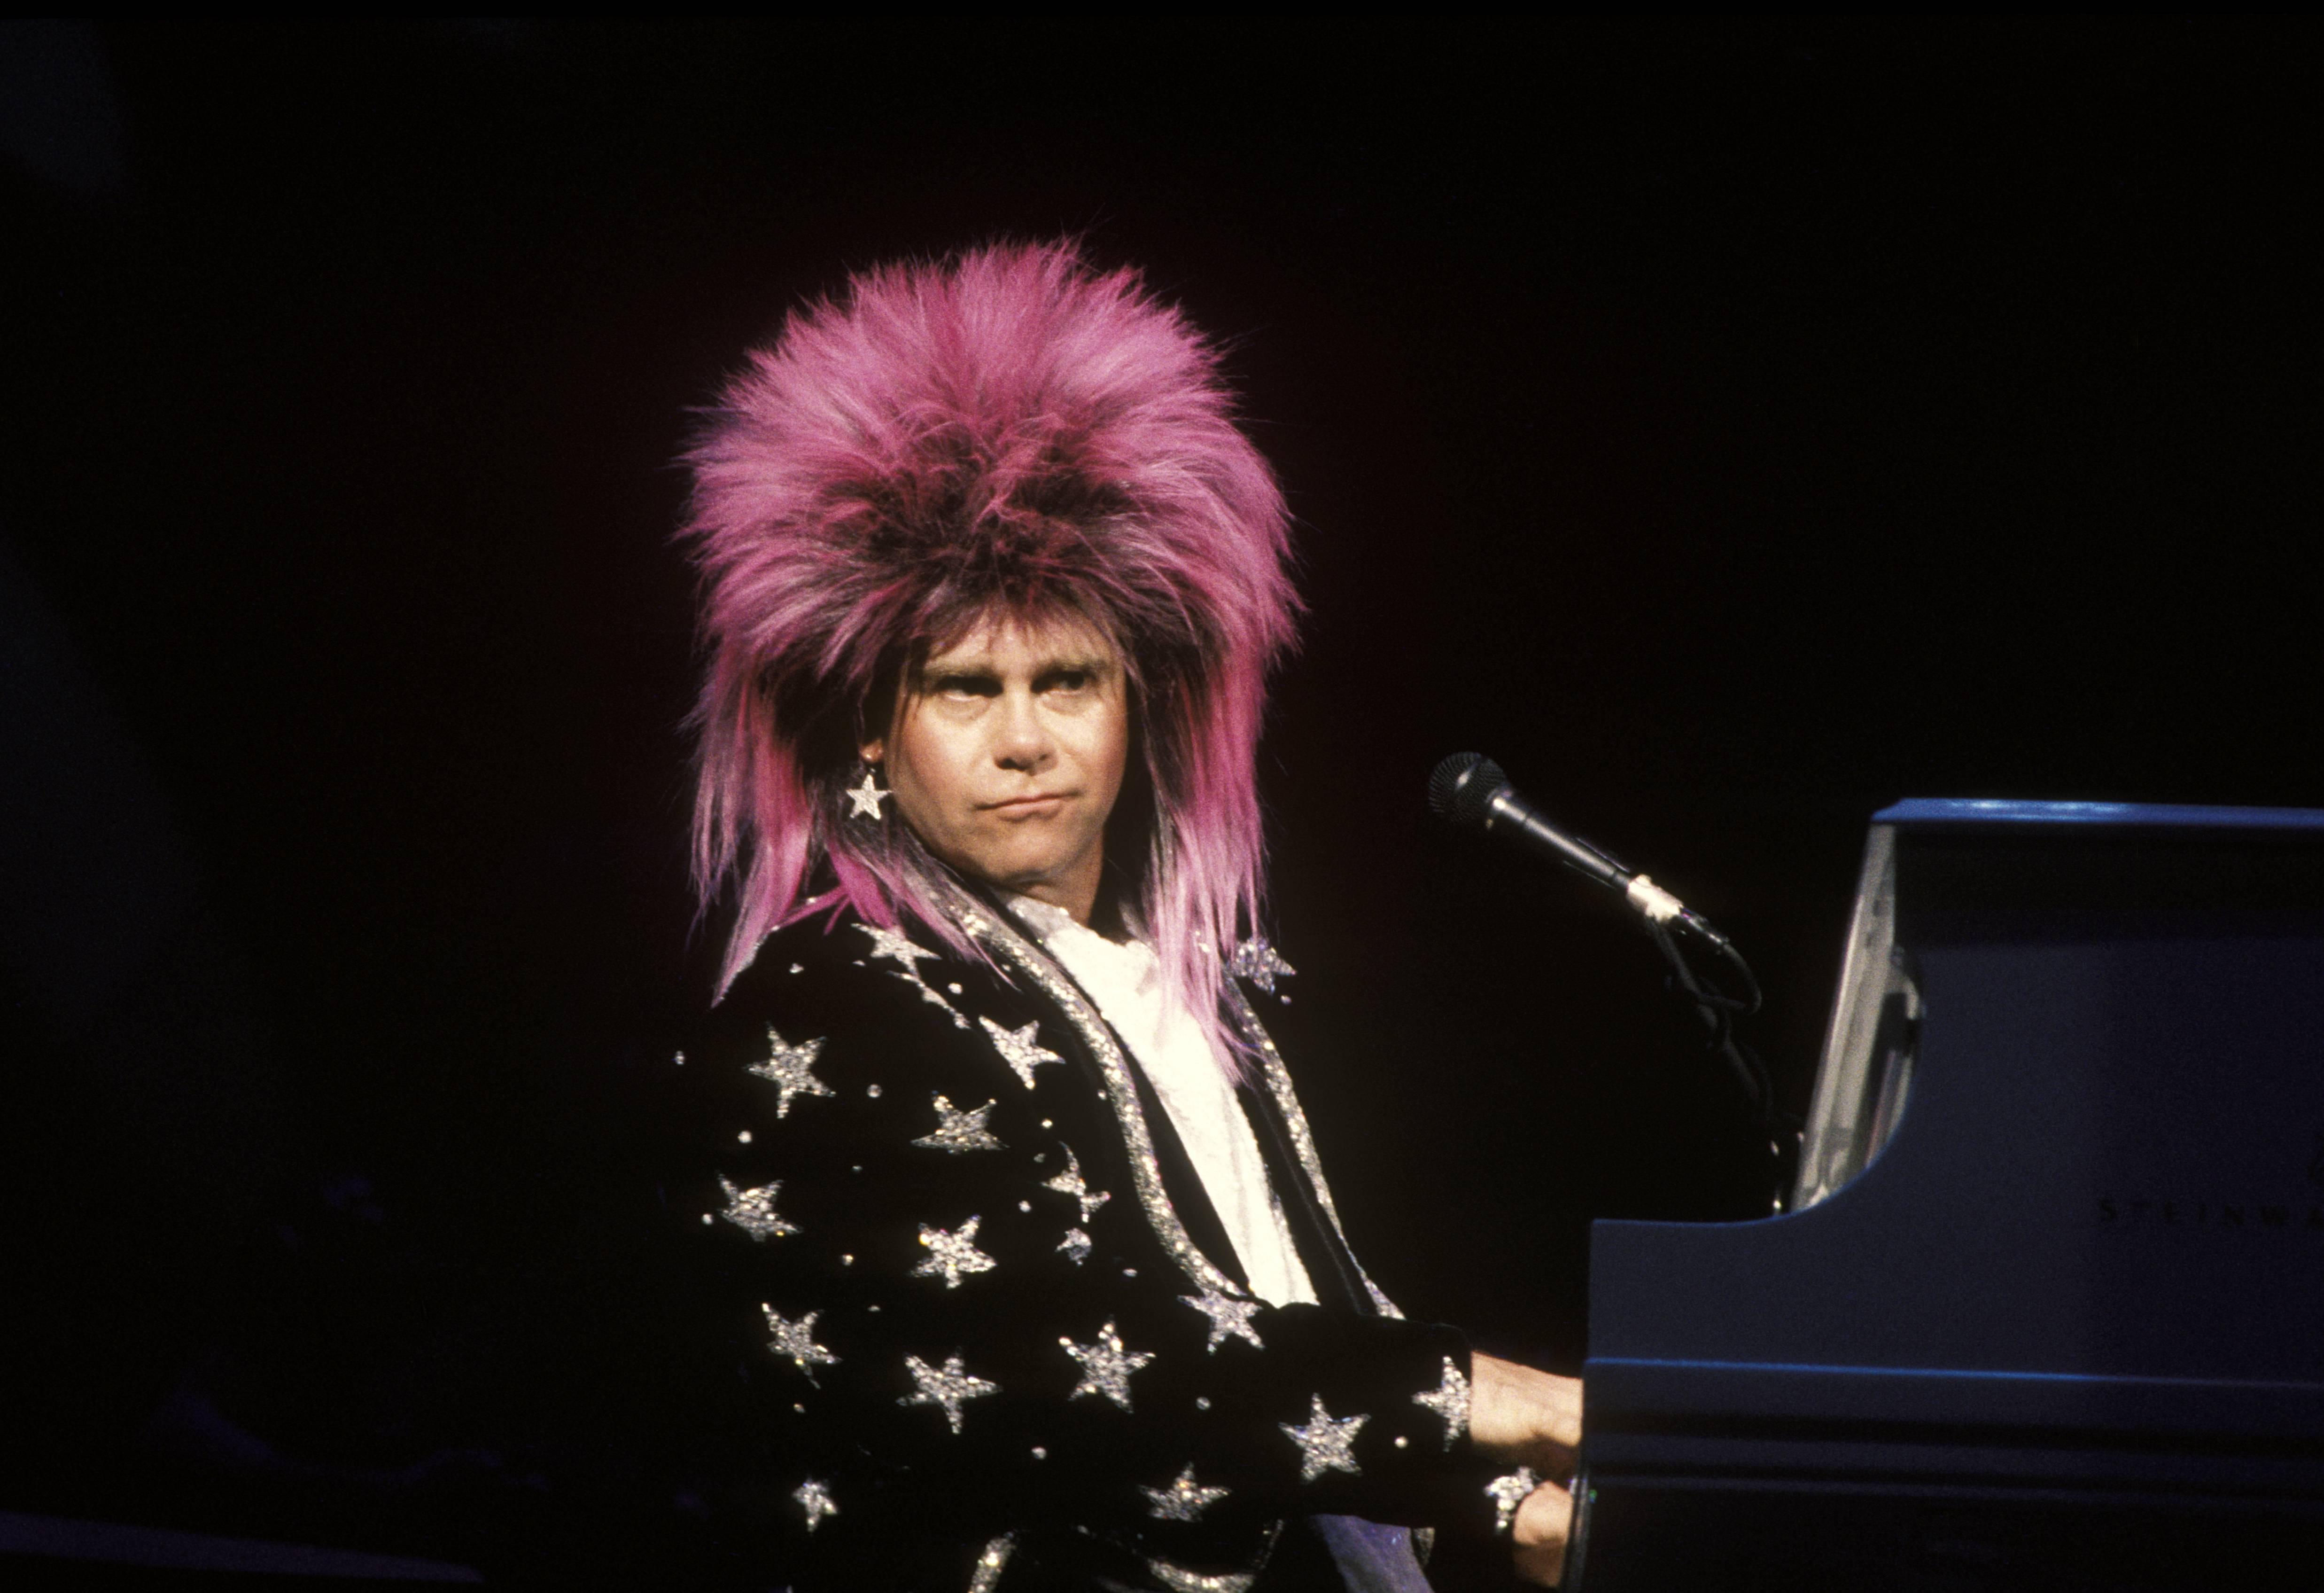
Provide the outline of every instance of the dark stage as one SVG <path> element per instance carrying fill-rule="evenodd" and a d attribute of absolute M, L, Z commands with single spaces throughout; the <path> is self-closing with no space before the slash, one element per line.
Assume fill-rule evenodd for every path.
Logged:
<path fill-rule="evenodd" d="M 575 1363 L 547 1322 L 590 1315 L 601 1229 L 639 1175 L 650 1076 L 710 992 L 722 923 L 696 923 L 686 874 L 693 579 L 675 542 L 691 414 L 791 307 L 870 263 L 999 237 L 1082 236 L 1222 337 L 1252 430 L 1289 493 L 1312 612 L 1264 746 L 1279 943 L 1298 971 L 1283 1033 L 1353 1237 L 1388 1294 L 1505 1357 L 1578 1371 L 1591 1218 L 1738 1219 L 1767 1209 L 1764 1158 L 1740 1098 L 1614 901 L 1434 822 L 1422 787 L 1442 754 L 1483 750 L 1549 810 L 1700 906 L 1748 952 L 1769 994 L 1744 1033 L 1802 1113 L 1833 996 L 1868 815 L 1903 796 L 1978 796 L 2324 807 L 2316 755 L 2319 375 L 2319 33 L 2310 23 L 2144 18 L 2077 23 L 1177 23 L 0 25 L 0 920 L 14 1059 L 4 1138 L 12 1328 L 0 1508 L 456 1560 L 536 1463 L 490 1434 L 538 1430 Z M 593 1456 L 591 1486 L 619 1494 L 622 1457 Z"/>

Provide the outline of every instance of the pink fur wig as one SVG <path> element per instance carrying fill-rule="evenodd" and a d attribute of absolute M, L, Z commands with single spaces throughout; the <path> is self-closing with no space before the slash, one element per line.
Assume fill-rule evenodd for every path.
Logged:
<path fill-rule="evenodd" d="M 753 352 L 689 455 L 696 483 L 687 532 L 703 571 L 710 666 L 696 716 L 701 747 L 696 822 L 696 880 L 706 900 L 739 878 L 741 896 L 725 977 L 745 966 L 768 931 L 836 895 L 883 926 L 913 915 L 956 945 L 959 934 L 930 903 L 901 828 L 843 818 L 857 746 L 886 729 L 887 705 L 911 666 L 989 616 L 1079 617 L 1108 634 L 1127 661 L 1145 780 L 1128 783 L 1108 836 L 1109 866 L 1125 865 L 1127 917 L 1155 949 L 1169 986 L 1207 1014 L 1220 978 L 1220 951 L 1257 923 L 1264 879 L 1254 762 L 1268 669 L 1291 642 L 1297 601 L 1288 579 L 1286 512 L 1270 469 L 1236 425 L 1213 347 L 1129 271 L 1094 273 L 1069 244 L 983 247 L 943 263 L 889 265 L 854 276 L 841 298 L 793 312 L 774 346 Z"/>

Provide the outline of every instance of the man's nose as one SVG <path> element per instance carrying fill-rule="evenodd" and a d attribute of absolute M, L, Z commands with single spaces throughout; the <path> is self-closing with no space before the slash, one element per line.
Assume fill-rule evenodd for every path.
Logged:
<path fill-rule="evenodd" d="M 1054 759 L 1054 743 L 1042 721 L 1030 693 L 1010 692 L 1003 695 L 1001 718 L 995 751 L 996 762 L 1005 768 L 1036 773 Z"/>

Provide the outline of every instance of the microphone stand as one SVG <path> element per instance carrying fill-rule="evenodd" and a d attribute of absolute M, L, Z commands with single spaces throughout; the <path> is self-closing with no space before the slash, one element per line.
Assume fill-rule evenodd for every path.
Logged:
<path fill-rule="evenodd" d="M 1665 986 L 1692 1009 L 1705 1031 L 1707 1049 L 1719 1055 L 1757 1113 L 1766 1141 L 1775 1186 L 1771 1200 L 1772 1212 L 1779 1214 L 1787 1209 L 1789 1180 L 1799 1143 L 1800 1125 L 1777 1107 L 1770 1075 L 1756 1052 L 1735 1034 L 1735 1021 L 1755 1014 L 1762 1007 L 1762 991 L 1748 965 L 1729 940 L 1691 910 L 1668 922 L 1641 918 L 1646 929 L 1672 969 Z M 1745 994 L 1739 997 L 1726 994 L 1695 971 L 1671 930 L 1671 923 L 1682 924 L 1711 946 L 1732 970 Z"/>

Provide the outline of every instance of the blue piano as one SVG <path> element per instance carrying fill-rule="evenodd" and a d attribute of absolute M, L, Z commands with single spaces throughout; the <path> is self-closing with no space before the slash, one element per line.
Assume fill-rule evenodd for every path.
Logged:
<path fill-rule="evenodd" d="M 1781 1215 L 1738 1224 L 1599 1221 L 1592 1229 L 1585 1440 L 1569 1588 L 1582 1593 L 1689 1588 L 2324 1588 L 2324 810 L 1911 800 L 1874 816 L 1795 1183 Z"/>

